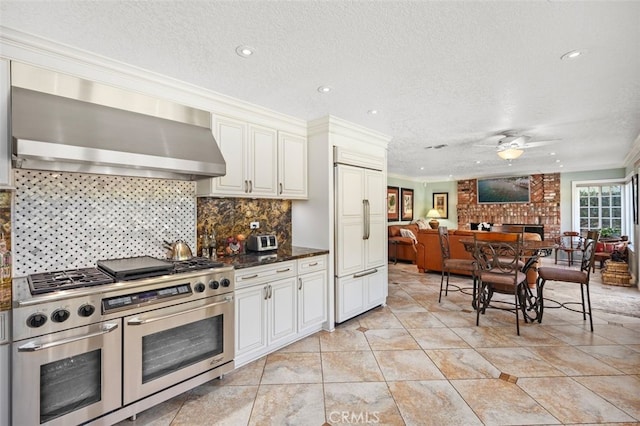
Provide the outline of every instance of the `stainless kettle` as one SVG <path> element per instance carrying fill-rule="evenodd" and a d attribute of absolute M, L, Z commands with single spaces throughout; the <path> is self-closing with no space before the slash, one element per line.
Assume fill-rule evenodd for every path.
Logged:
<path fill-rule="evenodd" d="M 177 240 L 176 242 L 170 243 L 164 240 L 165 248 L 169 251 L 168 256 L 169 260 L 179 261 L 188 260 L 193 257 L 191 249 L 185 241 L 181 240 Z"/>

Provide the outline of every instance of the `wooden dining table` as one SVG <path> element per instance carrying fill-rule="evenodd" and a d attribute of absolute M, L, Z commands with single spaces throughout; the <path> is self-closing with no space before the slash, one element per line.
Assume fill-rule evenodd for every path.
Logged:
<path fill-rule="evenodd" d="M 521 243 L 521 253 L 520 258 L 524 260 L 524 264 L 521 271 L 525 273 L 536 264 L 541 257 L 545 257 L 550 255 L 554 249 L 558 247 L 558 244 L 550 240 L 523 240 Z M 535 294 L 527 284 L 523 293 L 521 296 L 521 304 L 525 322 L 531 321 L 532 322 L 536 321 L 541 322 L 542 318 L 540 310 L 542 295 L 537 287 Z M 472 236 L 467 238 L 460 238 L 460 242 L 464 245 L 465 250 L 473 254 L 475 250 L 475 241 Z M 476 284 L 474 281 L 473 297 L 472 306 L 476 309 Z"/>

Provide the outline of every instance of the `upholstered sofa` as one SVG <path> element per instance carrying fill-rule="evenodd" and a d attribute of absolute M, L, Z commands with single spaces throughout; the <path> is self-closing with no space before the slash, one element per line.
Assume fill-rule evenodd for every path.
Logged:
<path fill-rule="evenodd" d="M 430 229 L 423 229 L 418 231 L 416 248 L 417 252 L 416 263 L 419 272 L 441 272 L 441 265 L 442 259 L 438 235 L 438 231 Z M 466 250 L 464 246 L 460 241 L 462 237 L 473 238 L 473 233 L 485 231 L 478 231 L 458 230 L 450 229 L 448 231 L 449 235 L 451 258 L 458 259 L 473 259 L 472 253 Z M 527 280 L 530 287 L 535 287 L 537 276 L 536 263 L 527 273 Z M 525 240 L 541 240 L 540 235 L 536 233 L 524 233 Z M 451 273 L 465 275 L 470 275 L 470 271 L 458 270 L 452 270 Z"/>
<path fill-rule="evenodd" d="M 388 225 L 388 259 L 395 261 L 399 260 L 414 263 L 416 262 L 416 246 L 417 240 L 415 240 L 409 236 L 402 236 L 402 230 L 408 230 L 417 238 L 419 228 L 417 224 L 408 224 L 406 225 Z"/>

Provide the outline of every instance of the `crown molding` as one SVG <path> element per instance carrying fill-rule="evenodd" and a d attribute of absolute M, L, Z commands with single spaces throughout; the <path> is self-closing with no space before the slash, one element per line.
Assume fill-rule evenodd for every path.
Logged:
<path fill-rule="evenodd" d="M 318 134 L 330 133 L 336 135 L 338 135 L 357 140 L 378 146 L 387 150 L 391 137 L 387 135 L 350 122 L 331 115 L 326 116 L 308 122 L 307 130 L 308 136 L 312 136 Z"/>
<path fill-rule="evenodd" d="M 261 124 L 272 126 L 277 122 L 278 129 L 305 136 L 307 129 L 307 124 L 305 120 L 284 114 L 170 77 L 100 55 L 6 27 L 0 25 L 0 57 L 88 79 L 102 83 L 163 97 L 169 100 L 215 113 L 219 113 L 239 117 Z"/>

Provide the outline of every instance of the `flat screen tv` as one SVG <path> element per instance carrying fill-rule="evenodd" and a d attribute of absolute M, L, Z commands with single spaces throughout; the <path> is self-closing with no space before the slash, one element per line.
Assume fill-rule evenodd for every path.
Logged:
<path fill-rule="evenodd" d="M 528 203 L 530 200 L 530 183 L 529 176 L 519 176 L 515 177 L 507 177 L 484 179 L 477 179 L 477 193 L 478 203 L 482 204 L 491 203 Z"/>

